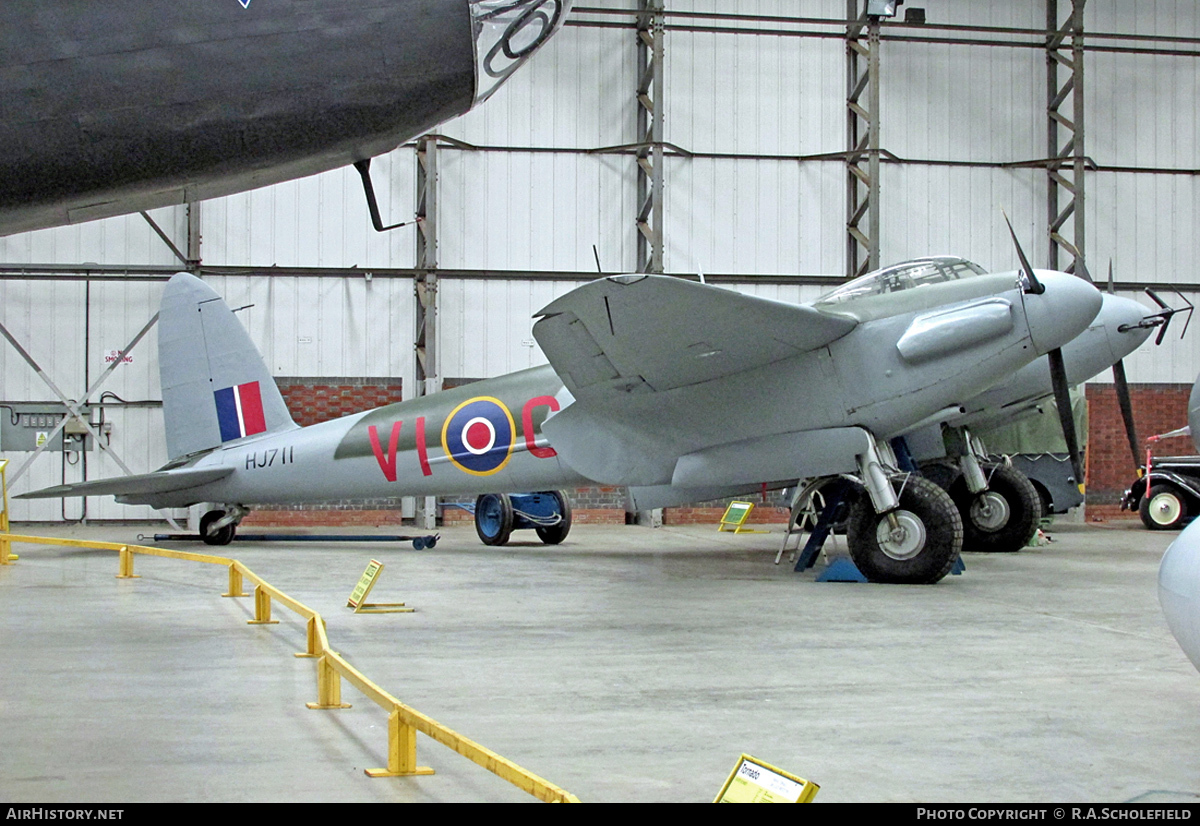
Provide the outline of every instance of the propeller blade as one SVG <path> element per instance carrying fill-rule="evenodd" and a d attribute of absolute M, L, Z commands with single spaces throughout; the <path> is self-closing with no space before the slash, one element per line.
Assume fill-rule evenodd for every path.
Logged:
<path fill-rule="evenodd" d="M 1185 336 L 1193 312 L 1195 308 L 1193 304 L 1189 301 L 1176 290 L 1178 296 L 1188 305 L 1185 309 L 1179 310 L 1186 313 L 1183 330 L 1181 332 L 1181 339 Z"/>
<path fill-rule="evenodd" d="M 1115 388 L 1133 460 L 1133 465 L 1135 469 L 1141 462 L 1141 455 L 1135 427 L 1131 403 L 1131 399 L 1123 361 L 1117 360 L 1112 367 Z"/>
<path fill-rule="evenodd" d="M 1111 258 L 1109 262 L 1108 273 L 1107 292 L 1110 294 L 1115 294 L 1113 271 L 1113 264 Z"/>
<path fill-rule="evenodd" d="M 1077 266 L 1077 270 L 1076 274 L 1083 278 L 1086 281 L 1094 285 L 1095 281 L 1091 276 L 1089 271 L 1085 263 L 1082 259 L 1077 259 L 1076 266 Z"/>
<path fill-rule="evenodd" d="M 1080 456 L 1080 452 L 1069 393 L 1069 388 L 1062 351 L 1057 348 L 1048 353 L 1050 370 L 1055 399 L 1059 414 L 1060 422 L 1071 462 L 1076 484 L 1082 492 L 1084 485 L 1084 475 Z"/>
<path fill-rule="evenodd" d="M 1158 315 L 1164 320 L 1155 341 L 1156 346 L 1161 345 L 1164 338 L 1171 319 L 1175 311 L 1168 306 L 1153 290 L 1146 288 L 1145 292 L 1159 307 L 1161 311 Z"/>
<path fill-rule="evenodd" d="M 1045 288 L 1036 277 L 1032 268 L 1020 244 L 1010 221 L 1006 213 L 1002 213 L 1004 217 L 1014 244 L 1016 248 L 1023 271 L 1028 281 L 1028 286 L 1027 293 L 1040 295 L 1045 292 Z"/>

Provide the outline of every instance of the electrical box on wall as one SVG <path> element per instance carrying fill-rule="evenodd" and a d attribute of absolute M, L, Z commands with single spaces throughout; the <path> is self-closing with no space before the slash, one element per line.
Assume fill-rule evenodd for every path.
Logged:
<path fill-rule="evenodd" d="M 46 450 L 69 451 L 90 450 L 94 448 L 93 441 L 82 421 L 71 414 L 63 404 L 30 402 L 0 402 L 0 452 L 33 452 L 47 442 Z M 90 422 L 91 408 L 84 404 L 80 409 L 81 416 Z M 51 434 L 63 419 L 68 419 L 66 425 L 51 439 Z"/>

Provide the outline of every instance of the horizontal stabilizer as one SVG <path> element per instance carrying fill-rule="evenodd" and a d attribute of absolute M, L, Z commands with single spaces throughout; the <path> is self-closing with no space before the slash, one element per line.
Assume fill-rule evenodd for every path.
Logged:
<path fill-rule="evenodd" d="M 826 345 L 853 330 L 857 322 L 848 317 L 667 276 L 625 275 L 589 282 L 554 301 L 537 314 L 542 317 L 534 326 L 534 335 L 559 376 L 578 400 L 597 401 L 630 393 L 652 393 L 700 383 L 763 366 Z"/>
<path fill-rule="evenodd" d="M 19 499 L 57 498 L 74 496 L 115 495 L 123 504 L 147 504 L 158 507 L 155 503 L 162 495 L 193 488 L 220 480 L 231 474 L 235 468 L 231 466 L 199 469 L 187 468 L 60 485 L 14 496 Z"/>

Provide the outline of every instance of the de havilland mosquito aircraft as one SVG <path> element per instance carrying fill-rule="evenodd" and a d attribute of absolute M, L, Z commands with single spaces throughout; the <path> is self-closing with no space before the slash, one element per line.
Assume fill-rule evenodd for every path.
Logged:
<path fill-rule="evenodd" d="M 592 484 L 625 485 L 640 509 L 727 496 L 814 477 L 853 475 L 863 492 L 852 505 L 848 539 L 853 560 L 872 581 L 933 583 L 949 572 L 962 548 L 963 524 L 954 502 L 940 487 L 915 474 L 899 472 L 890 441 L 961 412 L 965 403 L 1044 354 L 1062 363 L 1062 348 L 1087 329 L 1103 305 L 1100 291 L 1075 275 L 1030 268 L 990 274 L 962 259 L 927 259 L 907 268 L 889 268 L 849 282 L 810 305 L 790 305 L 668 276 L 626 275 L 603 278 L 577 288 L 541 310 L 533 332 L 550 364 L 304 428 L 294 425 L 265 365 L 233 313 L 208 285 L 187 273 L 174 276 L 164 291 L 158 331 L 169 464 L 150 474 L 60 486 L 23 495 L 28 498 L 114 494 L 120 502 L 163 508 L 225 502 L 201 521 L 202 536 L 213 545 L 228 542 L 250 505 L 406 495 L 497 494 L 476 515 L 481 537 L 506 535 L 513 517 L 503 494 Z M 546 529 L 542 539 L 558 542 L 563 532 Z"/>
<path fill-rule="evenodd" d="M 4 0 L 0 5 L 0 236 L 222 196 L 354 164 L 362 176 L 374 224 L 381 229 L 369 176 L 369 160 L 481 103 L 562 26 L 573 0 L 176 0 L 141 0 L 135 3 L 98 3 L 93 0 Z"/>

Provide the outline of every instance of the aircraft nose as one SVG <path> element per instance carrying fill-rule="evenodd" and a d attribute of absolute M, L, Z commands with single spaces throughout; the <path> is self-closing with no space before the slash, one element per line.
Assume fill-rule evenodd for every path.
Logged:
<path fill-rule="evenodd" d="M 1102 323 L 1105 329 L 1106 338 L 1115 360 L 1121 359 L 1141 346 L 1156 328 L 1137 326 L 1149 312 L 1139 302 L 1127 298 L 1106 294 L 1103 297 L 1103 305 L 1097 318 L 1097 322 Z"/>
<path fill-rule="evenodd" d="M 1061 272 L 1036 270 L 1035 274 L 1045 289 L 1041 294 L 1028 293 L 1023 295 L 1024 306 L 1032 340 L 1039 355 L 1043 355 L 1068 343 L 1088 328 L 1099 312 L 1103 303 L 1102 294 L 1091 284 L 1079 277 Z"/>

